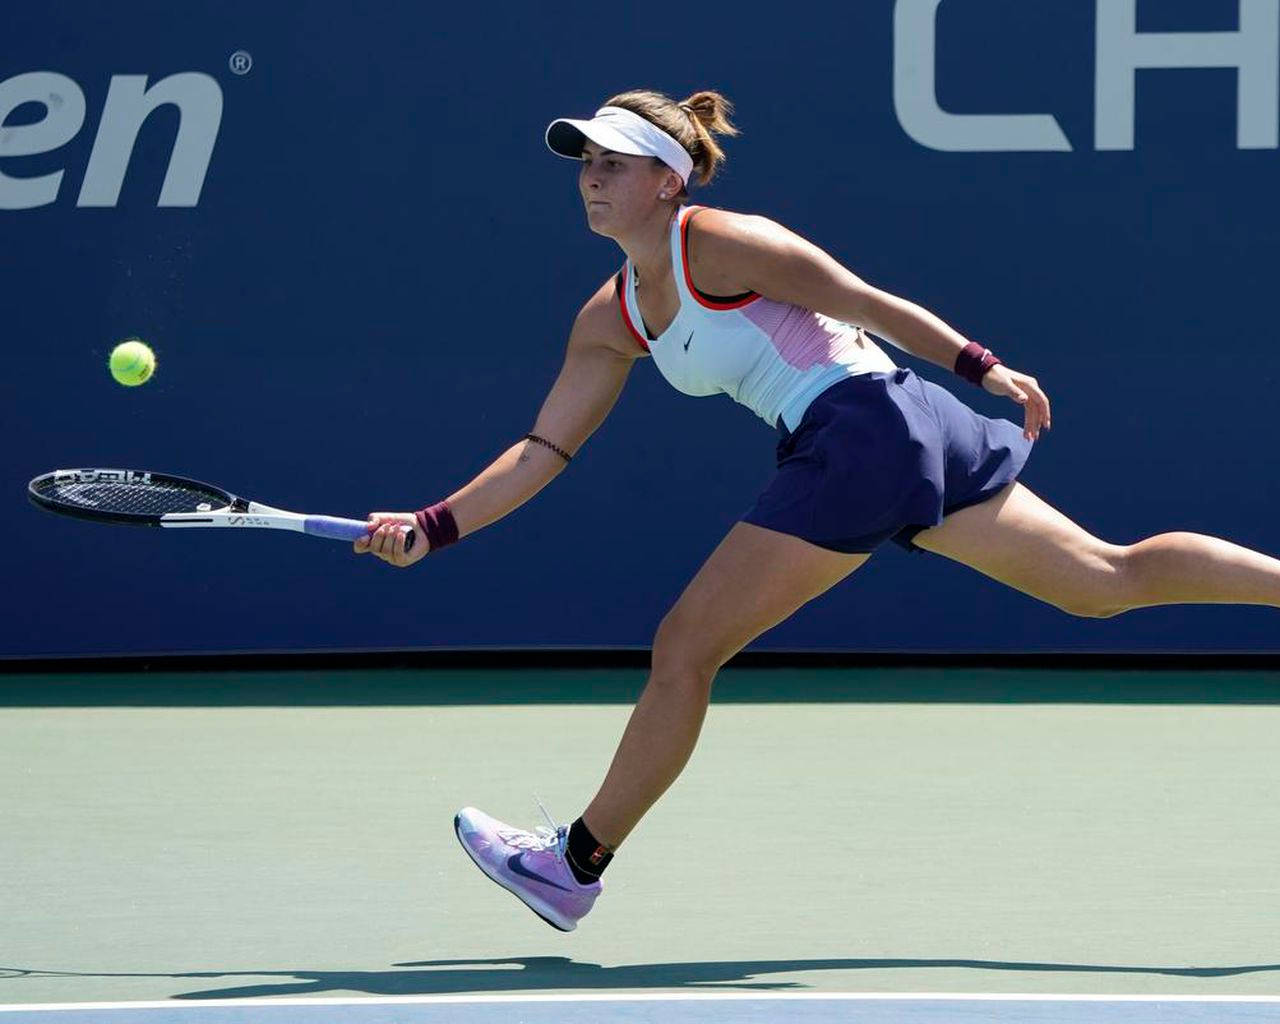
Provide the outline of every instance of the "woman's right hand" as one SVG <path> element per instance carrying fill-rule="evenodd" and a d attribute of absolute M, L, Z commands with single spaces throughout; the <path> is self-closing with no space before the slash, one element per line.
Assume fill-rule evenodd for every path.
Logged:
<path fill-rule="evenodd" d="M 1049 400 L 1035 378 L 998 363 L 982 376 L 982 387 L 990 393 L 1010 398 L 1024 407 L 1024 438 L 1033 441 L 1038 440 L 1041 429 L 1051 429 L 1051 413 Z"/>
<path fill-rule="evenodd" d="M 397 567 L 408 567 L 422 558 L 431 550 L 427 539 L 418 528 L 415 514 L 411 512 L 375 512 L 368 515 L 369 535 L 355 540 L 353 549 L 356 554 L 370 553 Z M 412 548 L 406 552 L 406 541 L 411 534 L 415 538 Z"/>

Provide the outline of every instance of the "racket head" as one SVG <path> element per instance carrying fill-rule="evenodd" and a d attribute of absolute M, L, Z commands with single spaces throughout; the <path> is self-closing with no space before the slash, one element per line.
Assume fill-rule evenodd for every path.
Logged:
<path fill-rule="evenodd" d="M 223 489 L 192 479 L 153 471 L 101 468 L 59 469 L 34 478 L 28 485 L 28 498 L 38 506 L 54 513 L 94 521 L 136 525 L 158 526 L 166 514 L 224 510 L 245 503 Z"/>

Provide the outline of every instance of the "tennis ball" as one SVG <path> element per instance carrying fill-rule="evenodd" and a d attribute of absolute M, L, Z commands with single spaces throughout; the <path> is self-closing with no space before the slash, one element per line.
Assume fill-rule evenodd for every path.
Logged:
<path fill-rule="evenodd" d="M 120 343 L 112 350 L 109 360 L 110 371 L 114 379 L 122 385 L 135 386 L 145 383 L 153 374 L 156 363 L 154 352 L 145 343 L 138 339 L 131 339 Z"/>

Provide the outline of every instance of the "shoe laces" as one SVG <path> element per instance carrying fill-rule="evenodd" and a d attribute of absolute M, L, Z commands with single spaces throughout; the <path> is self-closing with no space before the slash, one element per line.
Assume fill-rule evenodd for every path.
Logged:
<path fill-rule="evenodd" d="M 534 799 L 550 828 L 543 826 L 537 826 L 538 833 L 545 837 L 548 848 L 552 848 L 557 862 L 564 862 L 564 849 L 567 842 L 567 826 L 558 826 L 536 793 Z"/>
<path fill-rule="evenodd" d="M 550 826 L 536 825 L 534 832 L 518 829 L 500 829 L 497 834 L 502 841 L 515 848 L 528 850 L 532 852 L 551 851 L 559 863 L 564 861 L 564 848 L 567 837 L 567 826 L 557 826 L 555 822 L 539 798 L 535 795 L 534 799 Z"/>

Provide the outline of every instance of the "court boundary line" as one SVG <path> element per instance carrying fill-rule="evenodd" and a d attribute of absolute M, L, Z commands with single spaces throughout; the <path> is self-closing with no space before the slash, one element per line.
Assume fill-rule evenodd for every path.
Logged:
<path fill-rule="evenodd" d="M 393 996 L 383 997 L 329 997 L 282 999 L 266 997 L 232 999 L 166 1000 L 45 1004 L 0 1004 L 0 1014 L 16 1012 L 55 1012 L 104 1010 L 179 1009 L 206 1010 L 215 1007 L 419 1005 L 537 1003 L 612 1003 L 731 1001 L 831 1001 L 1014 1002 L 1272 1004 L 1280 1005 L 1280 996 L 1254 995 L 1115 995 L 1023 993 L 968 993 L 810 992 L 805 993 L 677 992 L 663 993 L 558 993 Z"/>

